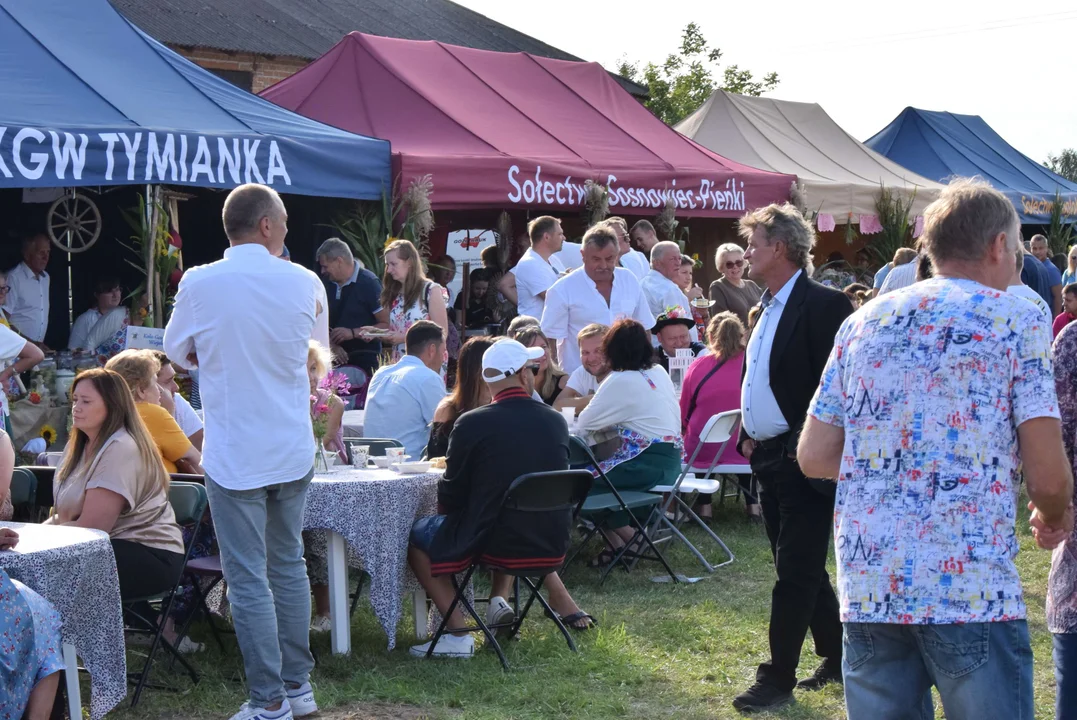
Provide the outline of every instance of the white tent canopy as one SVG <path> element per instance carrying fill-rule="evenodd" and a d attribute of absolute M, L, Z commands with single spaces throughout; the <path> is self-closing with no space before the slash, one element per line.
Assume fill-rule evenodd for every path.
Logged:
<path fill-rule="evenodd" d="M 805 205 L 809 211 L 832 216 L 835 223 L 858 222 L 860 215 L 876 215 L 875 201 L 883 185 L 906 200 L 915 193 L 911 213 L 918 216 L 943 187 L 902 167 L 870 149 L 843 130 L 818 104 L 793 102 L 731 94 L 718 90 L 695 112 L 676 126 L 676 130 L 720 155 L 755 168 L 797 175 L 806 197 Z"/>

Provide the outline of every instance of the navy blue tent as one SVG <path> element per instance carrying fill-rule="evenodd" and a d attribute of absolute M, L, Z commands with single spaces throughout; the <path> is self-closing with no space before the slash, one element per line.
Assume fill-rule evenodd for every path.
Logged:
<path fill-rule="evenodd" d="M 1005 141 L 979 116 L 922 110 L 908 107 L 885 128 L 864 143 L 872 149 L 910 170 L 930 179 L 945 182 L 953 176 L 980 176 L 1007 195 L 1015 206 L 1023 224 L 1044 224 L 1048 222 L 1056 191 L 1061 191 L 1065 216 L 1077 217 L 1077 185 L 1056 174 L 1019 152 Z"/>
<path fill-rule="evenodd" d="M 390 185 L 390 143 L 349 133 L 297 115 L 240 89 L 187 61 L 135 28 L 105 0 L 0 0 L 0 188 L 89 186 L 158 183 L 227 189 L 245 182 L 263 182 L 282 192 L 319 196 L 379 200 Z"/>

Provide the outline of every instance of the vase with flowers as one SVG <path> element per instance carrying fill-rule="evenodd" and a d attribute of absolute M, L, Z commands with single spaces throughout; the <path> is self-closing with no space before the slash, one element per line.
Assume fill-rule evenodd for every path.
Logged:
<path fill-rule="evenodd" d="M 346 459 L 340 429 L 340 421 L 344 404 L 342 397 L 351 394 L 351 386 L 346 375 L 339 372 L 331 372 L 318 383 L 316 391 L 310 397 L 312 427 L 317 446 L 315 461 L 315 471 L 330 472 L 331 465 L 329 461 L 333 450 L 339 458 Z M 331 447 L 331 451 L 326 450 L 327 439 Z M 334 437 L 329 437 L 331 424 Z"/>

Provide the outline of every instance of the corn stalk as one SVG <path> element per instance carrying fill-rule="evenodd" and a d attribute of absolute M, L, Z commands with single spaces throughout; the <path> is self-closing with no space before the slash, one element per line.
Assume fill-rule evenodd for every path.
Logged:
<path fill-rule="evenodd" d="M 169 286 L 169 281 L 174 270 L 179 266 L 180 258 L 178 249 L 169 243 L 170 229 L 168 211 L 160 200 L 158 188 L 146 188 L 153 195 L 149 203 L 143 195 L 138 196 L 137 208 L 122 211 L 124 218 L 133 231 L 129 243 L 119 242 L 137 258 L 137 262 L 125 256 L 124 261 L 139 272 L 143 283 L 126 297 L 134 309 L 138 307 L 141 294 L 145 292 L 149 297 L 151 315 L 143 322 L 147 326 L 161 328 L 165 326 L 173 299 Z"/>
<path fill-rule="evenodd" d="M 875 205 L 878 218 L 883 232 L 870 236 L 866 246 L 875 254 L 881 263 L 890 262 L 899 248 L 911 245 L 913 225 L 910 213 L 915 197 L 915 189 L 906 202 L 889 188 L 881 186 Z"/>
<path fill-rule="evenodd" d="M 1074 223 L 1065 223 L 1064 208 L 1064 202 L 1060 190 L 1056 189 L 1055 199 L 1052 205 L 1047 235 L 1051 254 L 1067 254 L 1071 245 L 1075 242 Z"/>

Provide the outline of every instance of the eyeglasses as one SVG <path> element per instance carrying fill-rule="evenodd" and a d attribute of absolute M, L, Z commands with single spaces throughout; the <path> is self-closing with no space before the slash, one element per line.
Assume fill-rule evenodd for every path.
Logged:
<path fill-rule="evenodd" d="M 723 266 L 727 269 L 731 269 L 735 267 L 743 267 L 745 263 L 744 258 L 733 261 L 726 261 Z"/>
<path fill-rule="evenodd" d="M 5 293 L 10 291 L 11 287 L 8 285 L 0 285 L 0 293 Z"/>

